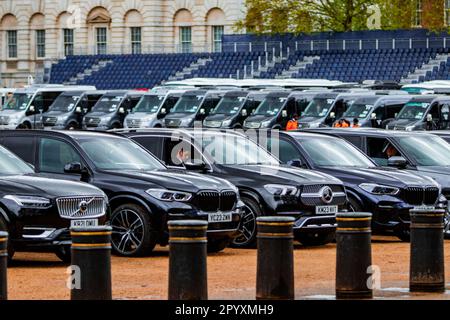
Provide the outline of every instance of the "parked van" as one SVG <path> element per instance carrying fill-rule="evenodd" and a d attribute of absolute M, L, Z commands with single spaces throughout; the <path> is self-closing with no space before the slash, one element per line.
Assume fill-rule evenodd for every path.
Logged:
<path fill-rule="evenodd" d="M 146 93 L 141 99 L 134 109 L 125 117 L 124 128 L 150 128 L 163 127 L 164 123 L 164 119 L 169 112 L 175 105 L 186 90 L 166 90 L 165 92 L 161 91 L 157 92 Z"/>
<path fill-rule="evenodd" d="M 444 96 L 424 95 L 426 96 L 418 96 L 411 99 L 401 110 L 393 121 L 388 124 L 388 129 L 409 131 L 422 130 L 444 130 L 450 128 L 450 97 Z"/>
<path fill-rule="evenodd" d="M 136 106 L 144 94 L 142 91 L 108 91 L 99 99 L 90 112 L 85 115 L 82 125 L 83 129 L 105 131 L 105 130 L 123 128 L 125 118 L 130 111 Z"/>
<path fill-rule="evenodd" d="M 79 91 L 96 90 L 95 86 L 73 86 L 51 85 L 35 85 L 24 89 L 17 89 L 9 100 L 5 104 L 2 111 L 0 113 L 0 129 L 14 129 L 19 128 L 24 129 L 39 128 L 43 128 L 42 121 L 42 113 L 47 112 L 49 108 L 61 93 L 71 91 Z"/>
<path fill-rule="evenodd" d="M 47 112 L 43 114 L 43 124 L 45 129 L 60 129 L 58 130 L 66 129 L 73 130 L 82 128 L 82 122 L 85 114 L 91 111 L 92 108 L 103 95 L 106 91 L 69 91 L 61 94 L 49 108 Z"/>
<path fill-rule="evenodd" d="M 257 91 L 250 92 L 244 91 L 228 91 L 223 97 L 217 106 L 211 111 L 209 116 L 207 116 L 203 122 L 203 127 L 214 128 L 234 128 L 232 129 L 242 128 L 245 120 L 259 105 L 267 95 L 267 92 Z"/>
<path fill-rule="evenodd" d="M 173 128 L 184 127 L 193 127 L 196 123 L 201 125 L 203 121 L 218 104 L 226 92 L 222 91 L 191 90 L 185 92 L 178 101 L 165 118 L 165 127 Z"/>

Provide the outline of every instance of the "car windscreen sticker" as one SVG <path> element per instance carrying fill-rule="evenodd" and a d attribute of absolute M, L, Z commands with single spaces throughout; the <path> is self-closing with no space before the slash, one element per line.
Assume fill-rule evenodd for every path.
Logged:
<path fill-rule="evenodd" d="M 238 97 L 238 101 L 241 102 L 243 102 L 245 99 L 245 97 Z"/>
<path fill-rule="evenodd" d="M 415 119 L 422 119 L 424 112 L 420 112 L 416 114 L 418 115 L 415 116 Z"/>
<path fill-rule="evenodd" d="M 280 103 L 284 103 L 286 100 L 286 98 L 279 98 Z"/>
<path fill-rule="evenodd" d="M 325 116 L 327 114 L 328 110 L 327 108 L 326 108 L 322 110 L 319 115 L 321 116 Z"/>
<path fill-rule="evenodd" d="M 327 104 L 333 104 L 334 100 L 335 99 L 327 99 Z"/>

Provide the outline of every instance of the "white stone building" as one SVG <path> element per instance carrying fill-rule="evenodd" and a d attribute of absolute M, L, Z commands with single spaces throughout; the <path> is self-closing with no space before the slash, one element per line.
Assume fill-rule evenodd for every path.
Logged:
<path fill-rule="evenodd" d="M 222 34 L 233 33 L 233 24 L 244 15 L 244 0 L 63 0 L 0 0 L 0 70 L 2 86 L 18 86 L 26 83 L 27 77 L 43 67 L 44 63 L 72 54 L 94 54 L 180 52 L 220 51 L 220 41 Z"/>

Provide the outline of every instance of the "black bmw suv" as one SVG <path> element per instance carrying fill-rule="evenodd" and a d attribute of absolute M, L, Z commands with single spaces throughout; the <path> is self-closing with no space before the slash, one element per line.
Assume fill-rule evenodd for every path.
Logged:
<path fill-rule="evenodd" d="M 343 181 L 348 195 L 350 210 L 358 212 L 373 212 L 373 231 L 380 232 L 393 231 L 401 240 L 409 240 L 409 210 L 414 208 L 427 207 L 441 209 L 447 207 L 447 201 L 441 194 L 440 185 L 431 178 L 415 174 L 409 171 L 403 171 L 393 168 L 379 166 L 358 149 L 343 139 L 313 133 L 301 132 L 286 132 L 261 130 L 254 138 L 279 159 L 283 163 L 298 167 L 303 167 L 320 171 L 331 175 Z"/>
<path fill-rule="evenodd" d="M 15 251 L 25 251 L 54 252 L 62 261 L 70 261 L 70 248 L 71 240 L 69 230 L 70 226 L 95 226 L 105 223 L 107 207 L 107 198 L 104 192 L 97 188 L 88 184 L 77 182 L 55 180 L 37 176 L 31 167 L 5 148 L 0 145 L 0 230 L 9 232 L 9 258 L 12 259 Z"/>
<path fill-rule="evenodd" d="M 256 144 L 243 135 L 230 130 L 226 130 L 164 129 L 149 129 L 147 130 L 123 131 L 123 134 L 134 140 L 149 150 L 166 164 L 170 166 L 184 166 L 187 170 L 200 172 L 210 177 L 220 177 L 228 180 L 238 187 L 242 201 L 245 203 L 245 212 L 241 227 L 241 235 L 234 240 L 234 246 L 248 246 L 254 242 L 256 234 L 256 217 L 266 215 L 291 216 L 297 218 L 294 226 L 296 239 L 306 245 L 318 245 L 325 244 L 333 240 L 335 229 L 335 214 L 339 211 L 345 209 L 347 200 L 345 189 L 341 181 L 328 175 L 316 171 L 299 169 L 281 165 L 279 161 Z"/>
<path fill-rule="evenodd" d="M 27 162 L 33 164 L 37 173 L 44 176 L 61 179 L 87 182 L 103 190 L 109 198 L 111 210 L 110 223 L 113 228 L 112 244 L 116 253 L 126 256 L 141 256 L 150 253 L 157 243 L 164 245 L 168 243 L 167 221 L 181 219 L 201 219 L 209 221 L 208 234 L 208 247 L 211 253 L 223 250 L 237 235 L 243 209 L 243 204 L 239 199 L 237 188 L 226 180 L 204 176 L 178 169 L 170 170 L 147 151 L 131 140 L 114 134 L 83 131 L 21 131 L 0 131 L 0 142 L 8 147 Z"/>

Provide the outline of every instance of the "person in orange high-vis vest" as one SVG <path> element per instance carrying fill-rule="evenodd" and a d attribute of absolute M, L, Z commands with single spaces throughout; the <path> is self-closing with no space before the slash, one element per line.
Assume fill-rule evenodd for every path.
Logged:
<path fill-rule="evenodd" d="M 360 127 L 358 118 L 355 118 L 353 121 L 352 128 L 358 128 Z"/>
<path fill-rule="evenodd" d="M 347 120 L 343 119 L 339 119 L 337 123 L 335 123 L 334 127 L 339 128 L 346 128 L 350 127 L 350 123 Z"/>
<path fill-rule="evenodd" d="M 293 118 L 287 122 L 286 131 L 298 130 L 298 119 L 299 118 L 297 114 L 294 114 Z"/>

